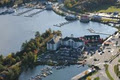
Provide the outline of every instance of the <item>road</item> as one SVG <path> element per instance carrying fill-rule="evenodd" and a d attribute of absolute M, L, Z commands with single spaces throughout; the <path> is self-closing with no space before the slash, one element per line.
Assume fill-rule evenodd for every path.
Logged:
<path fill-rule="evenodd" d="M 94 78 L 98 76 L 100 77 L 100 80 L 109 80 L 105 72 L 104 65 L 105 63 L 106 65 L 105 61 L 109 61 L 110 60 L 112 56 L 116 55 L 119 50 L 119 49 L 116 45 L 116 41 L 118 41 L 118 46 L 120 43 L 120 37 L 119 39 L 120 33 L 119 35 L 113 36 L 107 41 L 109 41 L 113 44 L 109 44 L 111 45 L 105 47 L 103 51 L 105 52 L 101 55 L 100 55 L 98 51 L 95 52 L 97 53 L 92 56 L 89 56 L 87 55 L 88 58 L 86 59 L 87 63 L 88 64 L 92 64 L 100 67 L 102 69 L 100 70 L 99 70 L 97 74 L 93 75 L 92 78 Z M 110 73 L 114 80 L 119 80 L 119 79 L 116 75 L 114 71 L 114 65 L 117 65 L 118 63 L 118 59 L 120 59 L 120 58 L 116 57 L 118 58 L 116 58 L 110 63 L 107 62 L 108 66 L 109 65 L 108 69 Z M 99 61 L 94 61 L 94 59 L 99 59 Z"/>

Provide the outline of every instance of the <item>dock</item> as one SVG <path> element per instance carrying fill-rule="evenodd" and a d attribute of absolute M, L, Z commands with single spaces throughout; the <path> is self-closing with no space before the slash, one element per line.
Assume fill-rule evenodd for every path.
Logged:
<path fill-rule="evenodd" d="M 36 12 L 26 16 L 24 17 L 33 17 L 33 16 L 38 14 L 44 11 L 46 9 L 42 9 L 42 10 Z"/>
<path fill-rule="evenodd" d="M 31 11 L 35 9 L 33 8 L 30 9 L 17 14 L 16 16 L 19 16 Z"/>
<path fill-rule="evenodd" d="M 90 28 L 91 29 L 86 29 L 91 33 L 97 34 L 108 35 L 112 35 L 110 34 L 99 32 L 97 32 Z"/>
<path fill-rule="evenodd" d="M 75 21 L 67 21 L 62 23 L 61 23 L 53 25 L 53 26 L 60 27 L 61 27 L 67 24 L 74 22 Z"/>
<path fill-rule="evenodd" d="M 72 78 L 71 80 L 80 80 L 81 79 L 92 72 L 96 70 L 91 70 L 91 68 L 88 69 L 77 75 Z"/>

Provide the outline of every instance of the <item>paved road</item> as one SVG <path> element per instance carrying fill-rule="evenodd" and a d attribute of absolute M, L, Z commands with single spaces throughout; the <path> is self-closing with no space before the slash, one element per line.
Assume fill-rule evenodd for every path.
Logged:
<path fill-rule="evenodd" d="M 86 56 L 90 58 L 87 58 L 87 63 L 90 64 L 96 65 L 100 67 L 101 68 L 100 72 L 99 70 L 97 74 L 92 76 L 92 77 L 96 78 L 95 77 L 99 76 L 100 78 L 100 80 L 109 80 L 105 72 L 104 65 L 106 60 L 107 62 L 110 58 L 111 59 L 112 56 L 116 55 L 119 49 L 119 48 L 115 46 L 116 41 L 118 41 L 118 44 L 120 44 L 120 39 L 117 37 L 120 35 L 115 36 L 111 37 L 112 38 L 108 40 L 112 42 L 112 44 L 110 44 L 110 46 L 105 47 L 104 51 L 103 49 L 104 53 L 105 54 L 99 55 L 97 51 L 95 52 L 97 53 L 92 56 Z M 115 59 L 110 63 L 108 68 L 111 75 L 114 79 L 115 80 L 120 80 L 116 75 L 114 71 L 114 65 L 118 64 L 118 57 Z M 97 59 L 99 59 L 99 61 L 94 61 L 95 57 Z"/>

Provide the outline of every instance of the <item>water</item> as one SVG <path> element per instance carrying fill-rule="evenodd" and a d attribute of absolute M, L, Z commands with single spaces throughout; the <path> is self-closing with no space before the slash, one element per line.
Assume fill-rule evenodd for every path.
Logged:
<path fill-rule="evenodd" d="M 94 22 L 91 22 L 87 24 L 83 23 L 81 23 L 78 21 L 65 25 L 61 27 L 55 27 L 52 25 L 58 24 L 64 22 L 66 22 L 66 20 L 62 17 L 56 14 L 52 11 L 44 11 L 32 17 L 24 17 L 24 15 L 28 15 L 29 14 L 33 12 L 31 12 L 27 13 L 20 16 L 6 15 L 4 15 L 0 16 L 0 54 L 3 54 L 5 56 L 12 52 L 15 52 L 20 50 L 22 43 L 26 41 L 27 40 L 29 40 L 34 37 L 35 32 L 38 31 L 41 33 L 46 32 L 44 31 L 50 28 L 53 30 L 60 30 L 62 32 L 63 36 L 63 37 L 68 36 L 70 36 L 72 34 L 77 37 L 83 36 L 88 34 L 92 34 L 86 29 L 91 28 L 99 32 L 107 33 L 112 34 L 118 29 L 116 29 L 114 28 L 106 25 Z M 108 35 L 101 35 L 102 38 L 104 38 L 108 37 Z M 18 12 L 16 13 L 18 13 L 25 10 L 26 9 L 22 10 L 22 8 L 18 10 L 20 11 Z M 36 12 L 35 11 L 35 10 L 32 11 Z"/>
<path fill-rule="evenodd" d="M 85 67 L 76 68 L 79 66 L 77 65 L 70 65 L 72 66 L 67 66 L 66 68 L 58 70 L 54 69 L 53 70 L 53 74 L 48 76 L 45 78 L 42 79 L 44 80 L 71 80 L 71 78 L 82 72 L 87 69 L 88 69 L 88 66 L 83 66 Z M 20 75 L 19 80 L 28 80 L 30 78 L 35 76 L 41 72 L 40 70 L 44 68 L 44 66 L 38 66 L 32 70 L 28 70 L 27 72 L 24 72 Z"/>
<path fill-rule="evenodd" d="M 44 31 L 50 28 L 53 30 L 59 30 L 62 32 L 63 36 L 63 37 L 68 36 L 69 36 L 72 34 L 74 34 L 75 37 L 78 37 L 86 35 L 91 34 L 87 29 L 91 28 L 96 31 L 111 34 L 113 34 L 117 29 L 114 28 L 106 25 L 94 22 L 91 22 L 87 24 L 83 23 L 81 23 L 78 21 L 65 25 L 61 27 L 55 27 L 52 25 L 58 24 L 64 22 L 66 22 L 66 20 L 62 17 L 56 14 L 52 11 L 44 11 L 32 17 L 25 17 L 23 16 L 28 15 L 39 10 L 33 10 L 33 12 L 26 13 L 20 16 L 12 16 L 15 14 L 9 15 L 4 15 L 0 16 L 0 54 L 2 54 L 5 56 L 12 52 L 14 52 L 19 51 L 22 44 L 24 42 L 27 40 L 29 40 L 34 37 L 35 32 L 38 31 L 41 33 L 46 32 Z M 57 70 L 53 70 L 54 73 L 51 75 L 43 79 L 44 80 L 69 80 L 74 76 L 87 69 L 88 68 L 87 66 L 79 68 L 77 68 L 77 65 L 72 65 L 74 66 L 66 67 L 65 69 Z M 26 72 L 24 72 L 20 75 L 19 80 L 28 80 L 30 77 L 35 76 L 39 73 L 40 73 L 40 69 L 41 69 L 45 66 L 37 66 L 37 67 L 31 70 L 29 70 Z M 25 9 L 19 9 L 19 12 L 16 13 L 16 14 L 20 12 L 23 11 L 27 10 Z M 101 35 L 102 38 L 104 38 L 108 37 L 108 35 Z"/>

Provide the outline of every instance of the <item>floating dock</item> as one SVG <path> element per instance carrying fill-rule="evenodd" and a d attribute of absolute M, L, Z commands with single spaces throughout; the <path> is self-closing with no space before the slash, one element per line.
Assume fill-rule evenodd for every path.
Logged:
<path fill-rule="evenodd" d="M 97 34 L 108 35 L 112 35 L 110 34 L 99 32 L 97 32 L 90 28 L 91 29 L 86 29 L 91 33 Z"/>
<path fill-rule="evenodd" d="M 33 17 L 33 16 L 38 14 L 44 11 L 46 9 L 42 9 L 42 10 L 36 12 L 26 16 L 24 17 Z"/>
<path fill-rule="evenodd" d="M 53 26 L 60 27 L 61 27 L 67 24 L 74 22 L 75 21 L 68 21 L 66 22 L 65 22 L 53 25 Z"/>
<path fill-rule="evenodd" d="M 31 11 L 35 9 L 33 8 L 30 9 L 17 14 L 16 16 L 19 16 Z"/>

